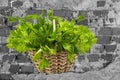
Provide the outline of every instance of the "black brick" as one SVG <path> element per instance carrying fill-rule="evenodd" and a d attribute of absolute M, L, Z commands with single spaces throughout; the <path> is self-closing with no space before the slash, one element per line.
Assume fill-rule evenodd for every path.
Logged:
<path fill-rule="evenodd" d="M 113 35 L 120 35 L 120 28 L 112 28 Z"/>
<path fill-rule="evenodd" d="M 100 57 L 99 58 L 99 54 L 89 54 L 91 55 L 87 55 L 87 57 L 89 61 L 90 62 L 94 62 L 98 61 Z"/>
<path fill-rule="evenodd" d="M 82 25 L 88 26 L 88 19 L 84 19 L 83 21 L 79 22 L 76 23 L 79 25 L 81 24 Z"/>
<path fill-rule="evenodd" d="M 4 55 L 2 61 L 3 59 L 3 62 L 7 61 L 9 59 L 9 55 Z"/>
<path fill-rule="evenodd" d="M 97 7 L 104 7 L 106 3 L 105 1 L 97 1 Z"/>
<path fill-rule="evenodd" d="M 14 80 L 14 78 L 10 75 L 12 74 L 0 74 L 0 80 Z"/>
<path fill-rule="evenodd" d="M 90 19 L 89 22 L 92 23 L 93 23 L 93 19 Z"/>
<path fill-rule="evenodd" d="M 22 54 L 18 54 L 17 56 L 16 54 L 15 60 L 19 63 L 25 62 L 29 62 L 29 58 L 26 56 Z"/>
<path fill-rule="evenodd" d="M 81 69 L 85 72 L 90 71 L 90 68 L 89 67 L 85 67 Z"/>
<path fill-rule="evenodd" d="M 73 11 L 69 10 L 64 10 L 65 16 L 69 17 L 73 17 Z"/>
<path fill-rule="evenodd" d="M 0 61 L 0 65 L 4 64 L 3 63 L 1 59 Z M 0 56 L 1 56 L 1 55 L 0 54 Z"/>
<path fill-rule="evenodd" d="M 79 10 L 79 15 L 84 14 L 85 17 L 87 17 L 88 11 L 81 10 L 80 12 Z"/>
<path fill-rule="evenodd" d="M 111 62 L 107 61 L 108 62 L 103 63 L 103 68 L 107 67 Z"/>
<path fill-rule="evenodd" d="M 112 31 L 110 27 L 101 27 L 99 31 L 98 30 L 99 35 L 112 35 Z"/>
<path fill-rule="evenodd" d="M 14 74 L 19 72 L 19 68 L 20 68 L 18 64 L 14 65 L 16 64 L 13 65 L 13 63 L 10 67 L 9 71 Z"/>
<path fill-rule="evenodd" d="M 96 10 L 92 12 L 94 13 L 93 14 L 96 16 L 100 16 L 98 17 L 103 16 L 107 16 L 108 14 L 108 10 Z"/>
<path fill-rule="evenodd" d="M 4 9 L 0 9 L 0 14 L 3 15 L 5 14 L 5 10 Z"/>
<path fill-rule="evenodd" d="M 15 58 L 15 56 L 13 55 L 4 55 L 3 58 L 3 62 L 8 61 L 10 64 Z"/>
<path fill-rule="evenodd" d="M 35 72 L 34 71 L 34 67 L 30 65 L 28 66 L 23 65 L 22 67 L 21 65 L 21 72 L 19 73 L 28 74 Z"/>
<path fill-rule="evenodd" d="M 103 21 L 103 26 L 106 26 L 106 22 L 104 18 Z"/>
<path fill-rule="evenodd" d="M 78 61 L 81 62 L 83 60 L 85 60 L 85 56 L 83 55 L 79 55 L 78 57 Z"/>
<path fill-rule="evenodd" d="M 14 30 L 15 29 L 14 25 L 15 27 L 18 23 L 19 22 L 11 23 L 9 20 L 8 22 L 7 20 L 6 25 L 7 30 L 5 31 L 10 30 Z"/>
<path fill-rule="evenodd" d="M 110 23 L 113 23 L 114 22 L 114 18 L 109 18 Z"/>
<path fill-rule="evenodd" d="M 108 52 L 114 52 L 114 50 L 115 50 L 117 45 L 103 45 L 105 46 L 105 50 Z"/>
<path fill-rule="evenodd" d="M 113 37 L 109 36 L 97 36 L 98 40 L 97 43 L 100 44 L 110 44 L 111 42 L 111 38 Z"/>
<path fill-rule="evenodd" d="M 37 4 L 35 3 L 33 3 L 33 7 L 36 8 L 37 8 Z"/>
<path fill-rule="evenodd" d="M 113 54 L 103 54 L 102 53 L 101 58 L 107 61 L 112 62 L 113 58 L 114 58 Z"/>
<path fill-rule="evenodd" d="M 61 17 L 65 17 L 65 11 L 63 10 L 53 10 L 53 15 Z"/>
<path fill-rule="evenodd" d="M 114 2 L 119 2 L 119 0 L 110 0 Z"/>
<path fill-rule="evenodd" d="M 17 8 L 23 5 L 23 2 L 21 1 L 14 1 L 12 4 L 12 6 Z"/>
<path fill-rule="evenodd" d="M 44 16 L 46 16 L 46 12 L 48 11 L 44 10 L 40 10 L 33 9 L 29 9 L 25 12 L 28 14 L 41 14 L 42 12 L 43 11 L 44 12 Z"/>
<path fill-rule="evenodd" d="M 72 20 L 73 18 L 73 11 L 69 10 L 64 10 L 65 17 L 63 14 L 63 17 L 68 20 Z"/>

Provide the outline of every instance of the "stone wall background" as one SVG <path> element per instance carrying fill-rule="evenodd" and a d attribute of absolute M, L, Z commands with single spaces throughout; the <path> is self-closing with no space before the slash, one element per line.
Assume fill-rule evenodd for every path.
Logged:
<path fill-rule="evenodd" d="M 88 77 L 92 77 L 87 75 L 94 75 L 88 72 L 92 72 L 97 71 L 95 75 L 93 76 L 97 75 L 97 79 L 93 79 L 96 80 L 117 80 L 116 75 L 120 72 L 120 68 L 115 69 L 112 67 L 119 67 L 118 63 L 114 63 L 119 60 L 120 48 L 120 0 L 0 0 L 0 80 L 59 80 L 84 80 L 85 76 L 83 75 L 88 76 L 85 80 L 93 80 L 92 78 L 90 79 Z M 71 72 L 61 74 L 57 74 L 53 75 L 54 74 L 48 75 L 38 74 L 37 70 L 34 67 L 30 60 L 28 55 L 26 54 L 20 54 L 13 50 L 9 50 L 6 46 L 6 40 L 10 30 L 11 29 L 15 27 L 15 24 L 12 24 L 6 21 L 5 17 L 8 16 L 21 16 L 21 17 L 34 13 L 38 13 L 38 14 L 43 10 L 47 11 L 49 8 L 54 10 L 54 15 L 62 17 L 68 19 L 70 19 L 79 15 L 83 12 L 85 12 L 86 18 L 85 16 L 85 20 L 77 24 L 83 24 L 89 27 L 96 35 L 98 39 L 98 40 L 97 44 L 93 45 L 88 54 L 84 55 L 80 55 L 76 61 L 75 65 L 71 71 Z M 112 70 L 117 70 L 115 71 L 111 72 L 109 71 Z M 72 75 L 74 77 L 69 77 Z M 98 72 L 99 74 L 99 76 L 98 77 Z M 103 76 L 101 77 L 103 78 L 99 77 L 100 76 Z M 115 79 L 113 77 L 114 75 Z"/>

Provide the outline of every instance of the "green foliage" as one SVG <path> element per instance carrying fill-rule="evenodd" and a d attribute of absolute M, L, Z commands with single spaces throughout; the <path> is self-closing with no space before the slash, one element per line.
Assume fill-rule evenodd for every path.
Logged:
<path fill-rule="evenodd" d="M 45 67 L 49 66 L 50 63 L 47 59 L 43 58 L 39 63 L 38 65 L 41 70 L 44 70 Z"/>
<path fill-rule="evenodd" d="M 8 20 L 8 21 L 13 22 L 17 22 L 17 19 L 13 17 L 9 17 Z"/>
<path fill-rule="evenodd" d="M 7 18 L 11 21 L 14 22 L 19 21 L 19 24 L 17 25 L 15 30 L 11 30 L 10 34 L 7 40 L 8 43 L 7 46 L 16 50 L 21 53 L 25 53 L 27 51 L 36 51 L 35 56 L 34 54 L 33 60 L 37 60 L 41 58 L 42 59 L 39 63 L 39 68 L 43 69 L 50 64 L 45 57 L 42 56 L 43 54 L 48 55 L 54 55 L 58 53 L 56 52 L 63 51 L 67 51 L 68 53 L 68 58 L 70 62 L 72 62 L 74 57 L 73 58 L 74 54 L 85 53 L 90 49 L 92 45 L 96 43 L 97 39 L 94 34 L 94 33 L 91 32 L 89 28 L 83 25 L 77 25 L 76 26 L 75 21 L 81 21 L 84 19 L 84 15 L 80 15 L 80 16 L 70 21 L 69 21 L 65 19 L 63 20 L 62 18 L 55 16 L 53 16 L 53 14 L 52 10 L 49 10 L 46 17 L 43 16 L 43 13 L 39 15 L 36 14 L 28 15 L 27 16 L 22 18 L 18 17 L 13 17 Z M 57 30 L 53 31 L 53 20 L 57 21 L 56 22 L 56 29 Z M 37 22 L 34 22 L 35 21 Z"/>
<path fill-rule="evenodd" d="M 68 52 L 68 58 L 71 63 L 73 62 L 74 57 L 74 53 L 70 52 Z"/>
<path fill-rule="evenodd" d="M 42 49 L 38 50 L 35 54 L 32 59 L 33 61 L 38 60 L 42 57 L 41 50 Z"/>

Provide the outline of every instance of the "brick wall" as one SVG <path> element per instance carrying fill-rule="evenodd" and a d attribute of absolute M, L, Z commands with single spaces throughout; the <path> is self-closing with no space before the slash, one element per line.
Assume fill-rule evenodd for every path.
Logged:
<path fill-rule="evenodd" d="M 77 16 L 83 12 L 85 12 L 86 16 L 85 20 L 76 24 L 83 24 L 88 26 L 96 35 L 98 39 L 98 40 L 97 44 L 93 45 L 88 54 L 84 55 L 79 55 L 78 60 L 77 58 L 74 68 L 70 71 L 76 72 L 80 72 L 80 73 L 89 71 L 94 70 L 99 70 L 104 68 L 113 62 L 118 55 L 119 57 L 120 45 L 120 8 L 119 10 L 120 1 L 118 0 L 0 0 L 0 80 L 15 80 L 38 80 L 40 77 L 40 80 L 46 80 L 45 75 L 38 76 L 38 72 L 34 67 L 30 60 L 28 55 L 26 54 L 20 54 L 13 50 L 9 50 L 6 46 L 6 40 L 9 33 L 10 29 L 14 28 L 15 24 L 12 24 L 8 22 L 6 22 L 5 16 L 20 16 L 22 17 L 27 15 L 28 14 L 36 13 L 40 14 L 42 9 L 46 11 L 50 8 L 54 10 L 54 15 L 62 17 L 68 19 L 70 19 Z"/>

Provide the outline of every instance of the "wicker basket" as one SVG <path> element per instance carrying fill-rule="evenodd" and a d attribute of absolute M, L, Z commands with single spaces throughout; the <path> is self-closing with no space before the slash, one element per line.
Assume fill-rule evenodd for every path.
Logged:
<path fill-rule="evenodd" d="M 70 70 L 72 67 L 74 63 L 77 56 L 75 54 L 74 57 L 73 63 L 71 63 L 68 61 L 68 57 L 67 52 L 61 51 L 62 52 L 58 52 L 56 55 L 52 55 L 45 57 L 49 60 L 50 64 L 50 65 L 44 69 L 44 71 L 39 69 L 38 66 L 38 61 L 33 61 L 34 66 L 35 66 L 40 73 L 42 72 L 43 73 L 47 73 L 48 74 L 53 73 L 53 74 L 57 73 L 61 73 L 70 71 Z M 35 53 L 36 52 L 31 51 L 28 52 L 30 57 L 31 59 Z"/>

